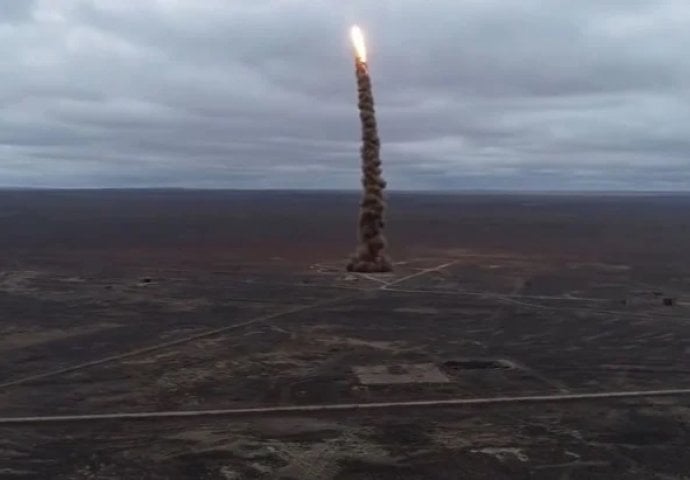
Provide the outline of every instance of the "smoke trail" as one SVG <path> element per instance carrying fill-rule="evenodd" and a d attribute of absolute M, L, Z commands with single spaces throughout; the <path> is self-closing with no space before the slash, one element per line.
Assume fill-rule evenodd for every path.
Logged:
<path fill-rule="evenodd" d="M 358 104 L 362 129 L 362 148 L 361 146 L 363 196 L 360 204 L 359 229 L 359 245 L 355 254 L 347 266 L 347 271 L 362 272 L 387 272 L 392 270 L 392 263 L 385 253 L 386 241 L 383 235 L 385 202 L 383 196 L 386 183 L 382 177 L 381 162 L 379 156 L 380 146 L 375 115 L 373 95 L 371 82 L 366 63 L 357 57 L 356 62 L 356 71 L 358 91 Z"/>

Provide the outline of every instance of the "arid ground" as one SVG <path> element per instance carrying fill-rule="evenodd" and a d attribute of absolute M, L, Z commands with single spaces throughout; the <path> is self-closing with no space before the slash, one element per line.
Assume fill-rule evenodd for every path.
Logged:
<path fill-rule="evenodd" d="M 356 244 L 357 194 L 316 192 L 136 191 L 5 191 L 0 193 L 0 479 L 277 479 L 316 480 L 687 479 L 690 471 L 690 195 L 477 195 L 390 194 L 387 231 L 396 272 L 383 275 L 349 274 L 343 269 Z"/>

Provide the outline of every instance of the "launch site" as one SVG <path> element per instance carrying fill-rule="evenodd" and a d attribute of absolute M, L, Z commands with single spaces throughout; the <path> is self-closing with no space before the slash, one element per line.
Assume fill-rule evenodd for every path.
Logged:
<path fill-rule="evenodd" d="M 359 198 L 356 194 L 302 192 L 55 191 L 2 193 L 2 246 L 1 410 L 2 478 L 415 479 L 684 478 L 690 465 L 688 325 L 690 198 L 686 196 L 460 195 L 391 194 L 389 221 L 395 272 L 378 276 L 345 272 L 343 254 L 351 248 L 350 223 Z"/>

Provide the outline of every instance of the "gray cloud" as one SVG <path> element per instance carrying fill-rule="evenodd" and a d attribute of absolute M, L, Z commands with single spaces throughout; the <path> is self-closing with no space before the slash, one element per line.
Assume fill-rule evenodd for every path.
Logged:
<path fill-rule="evenodd" d="M 360 22 L 368 34 L 385 165 L 391 189 L 503 188 L 514 189 L 687 189 L 690 184 L 690 62 L 683 48 L 689 41 L 690 4 L 685 0 L 509 0 L 479 1 L 351 0 L 263 0 L 244 2 L 177 0 L 46 0 L 28 1 L 0 0 L 0 109 L 0 186 L 178 186 L 264 188 L 356 188 L 358 184 L 358 126 L 352 58 L 346 35 L 349 24 Z"/>
<path fill-rule="evenodd" d="M 24 1 L 10 1 L 0 2 L 0 24 L 5 23 L 10 23 L 19 22 L 30 19 L 32 10 L 35 6 L 35 1 L 31 0 L 26 0 Z"/>

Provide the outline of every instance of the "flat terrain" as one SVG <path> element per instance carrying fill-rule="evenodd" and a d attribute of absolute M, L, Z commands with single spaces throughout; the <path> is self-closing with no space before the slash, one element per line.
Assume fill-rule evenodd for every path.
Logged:
<path fill-rule="evenodd" d="M 382 276 L 344 273 L 345 258 L 354 248 L 358 195 L 345 193 L 159 191 L 1 191 L 0 202 L 0 479 L 293 479 L 297 480 L 558 479 L 687 479 L 690 471 L 690 394 L 618 397 L 619 393 L 690 389 L 690 195 L 467 195 L 391 194 L 387 230 L 397 271 Z M 141 418 L 87 416 L 141 413 Z M 86 416 L 48 421 L 56 415 Z M 197 412 L 181 418 L 174 412 Z"/>

